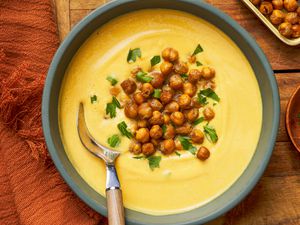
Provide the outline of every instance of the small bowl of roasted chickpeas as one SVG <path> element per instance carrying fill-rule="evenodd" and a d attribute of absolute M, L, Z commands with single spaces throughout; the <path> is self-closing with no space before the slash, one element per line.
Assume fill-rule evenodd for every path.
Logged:
<path fill-rule="evenodd" d="M 255 15 L 282 41 L 288 45 L 295 46 L 300 44 L 300 5 L 298 0 L 242 0 Z"/>

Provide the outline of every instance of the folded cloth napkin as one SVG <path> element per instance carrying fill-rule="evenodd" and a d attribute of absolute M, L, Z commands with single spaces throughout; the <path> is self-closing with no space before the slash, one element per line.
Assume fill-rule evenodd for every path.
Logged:
<path fill-rule="evenodd" d="M 26 225 L 51 224 L 107 224 L 107 220 L 96 213 L 77 198 L 64 182 L 56 170 L 47 152 L 41 128 L 41 99 L 45 76 L 54 53 L 59 45 L 56 22 L 54 16 L 51 0 L 0 0 L 0 224 L 22 224 Z"/>

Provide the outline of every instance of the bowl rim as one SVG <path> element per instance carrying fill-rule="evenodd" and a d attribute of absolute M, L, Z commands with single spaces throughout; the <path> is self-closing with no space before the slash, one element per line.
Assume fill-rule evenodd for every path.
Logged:
<path fill-rule="evenodd" d="M 175 1 L 186 3 L 196 7 L 200 7 L 223 20 L 233 29 L 238 33 L 256 54 L 259 59 L 262 63 L 264 69 L 269 80 L 272 91 L 272 96 L 274 100 L 273 110 L 274 114 L 274 120 L 272 124 L 270 139 L 266 152 L 261 160 L 261 163 L 255 172 L 253 177 L 248 181 L 247 185 L 234 199 L 230 199 L 225 206 L 210 214 L 203 218 L 199 218 L 185 222 L 171 223 L 174 225 L 196 225 L 200 223 L 204 223 L 224 214 L 235 206 L 247 196 L 257 183 L 264 171 L 270 159 L 274 147 L 279 126 L 280 104 L 277 82 L 273 75 L 273 71 L 265 55 L 252 37 L 239 24 L 226 14 L 212 6 L 202 1 L 186 0 L 177 0 Z M 48 114 L 50 106 L 49 101 L 51 93 L 51 90 L 55 76 L 55 69 L 58 65 L 65 51 L 69 45 L 85 26 L 103 13 L 113 8 L 122 4 L 126 4 L 131 2 L 135 2 L 135 0 L 124 0 L 120 1 L 112 1 L 98 8 L 78 23 L 68 35 L 58 49 L 49 68 L 48 74 L 46 79 L 42 102 L 42 122 L 44 134 L 49 153 L 56 167 L 63 178 L 79 198 L 95 210 L 99 212 L 103 215 L 107 215 L 106 208 L 87 196 L 77 185 L 68 173 L 61 161 L 55 147 L 54 141 L 52 138 L 50 129 L 51 125 Z M 130 221 L 126 219 L 126 223 L 134 225 L 148 225 L 150 224 L 131 219 Z M 155 9 L 160 7 L 151 7 Z M 147 0 L 142 0 L 138 2 L 146 1 Z M 225 192 L 220 195 L 221 197 Z M 247 170 L 247 167 L 243 173 Z"/>
<path fill-rule="evenodd" d="M 294 146 L 296 150 L 300 153 L 300 147 L 296 142 L 293 134 L 291 130 L 291 124 L 290 126 L 291 116 L 291 111 L 292 105 L 295 100 L 295 98 L 297 95 L 298 93 L 300 96 L 300 86 L 298 86 L 292 94 L 289 101 L 287 105 L 286 111 L 286 115 L 285 120 L 287 131 L 290 139 Z"/>

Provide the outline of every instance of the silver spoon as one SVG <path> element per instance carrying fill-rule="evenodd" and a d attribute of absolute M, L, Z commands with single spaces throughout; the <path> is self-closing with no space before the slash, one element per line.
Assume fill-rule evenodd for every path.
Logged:
<path fill-rule="evenodd" d="M 77 126 L 79 136 L 82 143 L 87 150 L 97 157 L 101 158 L 105 162 L 107 174 L 106 175 L 106 191 L 107 203 L 108 217 L 109 225 L 124 225 L 125 223 L 124 214 L 124 210 L 122 198 L 122 193 L 120 187 L 120 185 L 115 167 L 115 162 L 116 158 L 120 155 L 120 152 L 115 151 L 108 148 L 100 144 L 91 136 L 85 123 L 84 108 L 82 103 L 80 103 L 79 108 Z"/>

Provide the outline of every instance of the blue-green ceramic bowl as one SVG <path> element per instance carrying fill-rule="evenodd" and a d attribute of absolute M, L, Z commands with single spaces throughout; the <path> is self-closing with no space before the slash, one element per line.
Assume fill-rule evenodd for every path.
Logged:
<path fill-rule="evenodd" d="M 248 33 L 233 20 L 228 16 L 215 8 L 201 1 L 195 0 L 141 0 L 137 1 L 131 0 L 124 0 L 122 1 L 114 1 L 96 10 L 80 22 L 72 31 L 61 45 L 54 57 L 47 76 L 43 97 L 42 108 L 42 114 L 43 128 L 49 152 L 58 170 L 67 183 L 76 194 L 87 204 L 95 210 L 103 215 L 107 215 L 105 198 L 92 189 L 80 176 L 76 171 L 70 162 L 64 150 L 59 132 L 58 121 L 58 103 L 60 90 L 65 71 L 72 58 L 78 49 L 91 34 L 99 27 L 115 17 L 136 10 L 150 8 L 163 8 L 181 10 L 195 15 L 206 20 L 217 27 L 225 33 L 236 43 L 246 56 L 255 72 L 262 96 L 263 106 L 263 121 L 262 130 L 256 151 L 250 163 L 247 168 L 241 176 L 229 189 L 220 196 L 205 205 L 191 211 L 174 215 L 160 216 L 147 215 L 133 210 L 126 210 L 126 218 L 127 224 L 138 225 L 167 225 L 200 224 L 211 220 L 225 213 L 237 204 L 252 190 L 264 171 L 271 155 L 274 146 L 278 128 L 280 111 L 278 89 L 272 70 L 265 56 L 262 51 Z"/>

